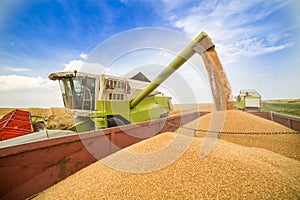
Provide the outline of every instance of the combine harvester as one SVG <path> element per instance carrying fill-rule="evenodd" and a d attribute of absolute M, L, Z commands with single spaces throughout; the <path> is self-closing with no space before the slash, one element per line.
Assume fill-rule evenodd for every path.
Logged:
<path fill-rule="evenodd" d="M 147 78 L 140 73 L 130 79 L 105 75 L 95 75 L 78 72 L 57 72 L 49 75 L 50 80 L 59 80 L 65 107 L 76 114 L 76 123 L 72 130 L 81 134 L 69 131 L 41 131 L 5 141 L 0 143 L 0 187 L 0 196 L 6 199 L 24 199 L 32 196 L 90 164 L 116 151 L 165 131 L 174 131 L 178 128 L 172 125 L 181 126 L 199 117 L 199 111 L 177 116 L 167 117 L 171 107 L 170 97 L 159 94 L 156 88 L 197 52 L 201 55 L 210 49 L 215 47 L 206 33 L 202 32 L 149 84 L 141 90 L 141 85 L 145 85 Z"/>
<path fill-rule="evenodd" d="M 160 94 L 156 89 L 164 81 L 190 58 L 196 51 L 200 54 L 214 46 L 210 39 L 205 33 L 201 33 L 174 61 L 151 82 L 141 72 L 128 79 L 124 77 L 116 77 L 103 74 L 99 75 L 94 75 L 76 71 L 72 72 L 59 72 L 50 74 L 49 77 L 52 80 L 59 80 L 65 107 L 70 110 L 76 117 L 76 125 L 70 129 L 77 132 L 83 132 L 140 122 L 167 117 L 171 107 L 171 98 Z"/>

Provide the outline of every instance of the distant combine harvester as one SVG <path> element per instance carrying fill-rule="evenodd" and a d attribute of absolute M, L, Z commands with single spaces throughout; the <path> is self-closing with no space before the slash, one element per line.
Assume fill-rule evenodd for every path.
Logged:
<path fill-rule="evenodd" d="M 240 92 L 238 96 L 237 97 L 237 101 L 236 105 L 237 109 L 248 111 L 257 111 L 261 109 L 261 95 L 255 90 L 240 90 Z"/>

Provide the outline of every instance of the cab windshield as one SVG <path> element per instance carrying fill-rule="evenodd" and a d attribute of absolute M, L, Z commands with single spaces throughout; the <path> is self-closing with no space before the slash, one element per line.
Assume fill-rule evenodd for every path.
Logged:
<path fill-rule="evenodd" d="M 81 76 L 78 76 L 74 77 L 65 77 L 60 79 L 59 81 L 62 94 L 63 100 L 65 107 L 70 109 L 89 110 L 94 110 L 95 108 L 95 78 L 91 78 L 86 76 L 85 77 Z"/>

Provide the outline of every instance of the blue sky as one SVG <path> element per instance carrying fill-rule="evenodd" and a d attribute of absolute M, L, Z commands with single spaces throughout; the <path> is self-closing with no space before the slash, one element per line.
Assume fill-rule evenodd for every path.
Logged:
<path fill-rule="evenodd" d="M 299 14 L 300 3 L 296 0 L 274 0 L 270 1 L 258 0 L 245 1 L 231 0 L 184 0 L 159 0 L 155 1 L 137 0 L 105 1 L 98 0 L 82 1 L 2 0 L 0 4 L 0 107 L 45 107 L 62 106 L 57 82 L 48 81 L 47 77 L 51 72 L 62 71 L 68 64 L 85 60 L 87 55 L 96 47 L 104 41 L 114 35 L 134 28 L 153 27 L 159 27 L 175 30 L 192 39 L 201 31 L 207 32 L 214 42 L 221 61 L 228 76 L 234 95 L 241 89 L 257 89 L 264 99 L 275 99 L 300 98 L 300 81 L 298 77 L 300 73 L 300 62 L 299 53 L 300 18 Z M 209 101 L 209 97 L 204 97 L 203 101 Z M 111 69 L 109 73 L 115 73 Z"/>

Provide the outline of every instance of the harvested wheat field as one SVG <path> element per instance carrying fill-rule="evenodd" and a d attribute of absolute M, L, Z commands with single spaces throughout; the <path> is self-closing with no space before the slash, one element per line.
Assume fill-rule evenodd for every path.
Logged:
<path fill-rule="evenodd" d="M 169 114 L 169 116 L 174 116 L 186 113 L 194 112 L 198 111 L 207 112 L 211 112 L 214 107 L 214 104 L 212 103 L 201 103 L 199 104 L 174 104 L 172 105 L 172 109 Z"/>
<path fill-rule="evenodd" d="M 260 148 L 250 147 L 246 147 L 221 140 L 217 144 L 213 150 L 207 157 L 199 158 L 199 151 L 204 138 L 190 138 L 192 141 L 186 151 L 174 162 L 170 165 L 158 170 L 146 173 L 131 173 L 118 170 L 109 167 L 103 164 L 99 161 L 85 168 L 44 191 L 35 198 L 38 199 L 141 199 L 254 199 L 276 199 L 280 198 L 285 199 L 300 199 L 300 161 Z M 173 143 L 176 137 L 190 137 L 184 135 L 173 133 L 164 133 L 129 147 L 106 158 L 108 160 L 122 154 L 123 159 L 119 160 L 119 166 L 130 165 L 134 165 L 146 169 L 155 162 L 150 162 L 144 165 L 139 162 L 130 159 L 130 156 L 123 158 L 131 152 L 141 153 L 145 156 L 147 152 L 157 153 L 165 147 Z M 160 162 L 161 166 L 172 157 L 173 153 L 168 153 L 158 159 L 156 162 Z M 180 143 L 176 143 L 179 150 L 180 148 Z M 173 148 L 174 154 L 177 148 Z"/>
<path fill-rule="evenodd" d="M 237 144 L 249 147 L 257 147 L 266 149 L 274 152 L 279 153 L 287 157 L 296 159 L 300 161 L 300 134 L 221 134 L 221 139 Z M 293 130 L 286 127 L 280 124 L 267 120 L 245 112 L 234 110 L 230 110 L 225 112 L 217 112 L 213 114 L 215 118 L 214 123 L 218 123 L 221 124 L 221 130 L 225 132 L 264 132 L 268 133 L 275 132 L 294 132 Z M 212 119 L 212 113 L 199 117 L 198 125 L 198 129 L 207 130 L 214 130 L 212 126 L 210 129 L 210 123 Z M 198 137 L 203 137 L 207 134 L 199 131 L 197 134 Z"/>

